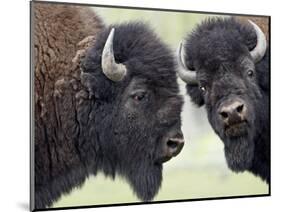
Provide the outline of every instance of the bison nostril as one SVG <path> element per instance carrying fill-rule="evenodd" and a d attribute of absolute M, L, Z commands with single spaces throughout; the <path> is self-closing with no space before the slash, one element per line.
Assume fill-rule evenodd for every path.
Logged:
<path fill-rule="evenodd" d="M 176 142 L 172 140 L 168 140 L 167 145 L 168 147 L 173 149 L 178 147 L 178 142 Z"/>
<path fill-rule="evenodd" d="M 247 108 L 246 107 L 243 100 L 237 99 L 235 99 L 231 101 L 227 101 L 222 104 L 218 111 L 220 117 L 225 124 L 229 124 L 229 122 L 235 121 L 234 122 L 238 121 L 238 118 L 242 119 L 245 114 Z"/>
<path fill-rule="evenodd" d="M 224 112 L 220 112 L 221 117 L 224 119 L 228 118 L 228 113 L 223 111 Z"/>
<path fill-rule="evenodd" d="M 243 111 L 244 105 L 242 104 L 240 105 L 236 108 L 236 110 L 239 114 L 240 113 Z"/>
<path fill-rule="evenodd" d="M 166 145 L 168 149 L 166 150 L 168 150 L 168 154 L 171 156 L 175 156 L 179 154 L 179 153 L 182 149 L 184 145 L 184 139 L 182 138 L 171 138 L 167 141 Z"/>

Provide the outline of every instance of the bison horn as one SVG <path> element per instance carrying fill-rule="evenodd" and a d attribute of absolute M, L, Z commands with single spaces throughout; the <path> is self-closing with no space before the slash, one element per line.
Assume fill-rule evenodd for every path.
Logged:
<path fill-rule="evenodd" d="M 264 34 L 260 28 L 253 22 L 249 20 L 250 24 L 252 24 L 256 33 L 257 38 L 257 42 L 256 46 L 250 53 L 255 62 L 256 62 L 260 61 L 263 57 L 266 51 L 267 45 L 266 38 Z"/>
<path fill-rule="evenodd" d="M 121 63 L 116 63 L 115 60 L 113 48 L 113 44 L 114 34 L 115 29 L 113 28 L 112 28 L 106 41 L 102 54 L 102 62 L 101 60 L 102 70 L 106 77 L 113 81 L 121 81 L 125 76 L 127 72 L 126 66 Z"/>
<path fill-rule="evenodd" d="M 188 84 L 191 85 L 197 85 L 198 83 L 196 79 L 196 71 L 189 70 L 186 65 L 184 61 L 184 51 L 182 49 L 182 44 L 181 42 L 177 50 L 177 61 L 179 66 L 178 70 L 178 74 L 180 78 Z"/>

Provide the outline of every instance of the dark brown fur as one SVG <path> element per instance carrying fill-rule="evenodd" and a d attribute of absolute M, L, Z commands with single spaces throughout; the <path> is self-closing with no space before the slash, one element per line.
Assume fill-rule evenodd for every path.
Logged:
<path fill-rule="evenodd" d="M 50 205 L 49 201 L 41 196 L 41 189 L 46 190 L 46 185 L 40 185 L 40 182 L 47 182 L 43 179 L 55 179 L 59 182 L 61 173 L 69 173 L 68 167 L 76 167 L 80 162 L 75 145 L 72 142 L 72 138 L 79 133 L 77 128 L 73 128 L 76 117 L 75 117 L 77 105 L 82 101 L 83 94 L 85 95 L 77 78 L 81 74 L 72 61 L 79 47 L 78 43 L 86 37 L 91 35 L 94 38 L 103 27 L 101 20 L 90 9 L 85 7 L 55 4 L 33 3 L 34 25 L 33 37 L 34 43 L 34 81 L 35 85 L 34 90 L 34 102 L 35 112 L 34 116 L 35 122 L 35 178 L 36 208 L 42 208 L 45 204 Z M 50 195 L 55 197 L 60 195 L 55 193 Z M 68 191 L 67 186 L 65 186 L 64 191 Z M 49 135 L 53 135 L 52 139 Z"/>

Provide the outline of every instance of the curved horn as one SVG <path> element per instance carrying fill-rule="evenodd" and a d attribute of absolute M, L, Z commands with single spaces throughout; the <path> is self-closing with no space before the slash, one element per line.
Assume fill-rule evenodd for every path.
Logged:
<path fill-rule="evenodd" d="M 260 61 L 263 57 L 266 51 L 267 45 L 266 38 L 264 34 L 260 28 L 253 22 L 249 20 L 250 24 L 252 24 L 256 33 L 257 38 L 257 42 L 256 46 L 250 53 L 255 62 L 256 62 Z"/>
<path fill-rule="evenodd" d="M 112 28 L 106 41 L 102 54 L 102 62 L 101 60 L 102 70 L 106 77 L 113 81 L 121 81 L 125 76 L 127 72 L 125 65 L 116 63 L 115 61 L 113 47 L 114 32 L 115 30 L 116 29 Z"/>
<path fill-rule="evenodd" d="M 178 72 L 179 77 L 188 84 L 191 85 L 197 85 L 198 83 L 196 79 L 196 71 L 189 70 L 186 65 L 184 61 L 184 51 L 182 51 L 182 42 L 181 42 L 177 50 L 177 61 L 179 65 Z"/>

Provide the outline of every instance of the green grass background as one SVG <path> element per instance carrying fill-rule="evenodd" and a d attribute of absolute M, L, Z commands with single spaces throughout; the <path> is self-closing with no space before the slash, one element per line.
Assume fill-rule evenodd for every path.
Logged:
<path fill-rule="evenodd" d="M 166 200 L 189 199 L 212 197 L 239 196 L 244 195 L 263 194 L 267 194 L 269 189 L 268 185 L 258 178 L 247 172 L 237 174 L 232 172 L 227 168 L 224 156 L 223 148 L 223 144 L 213 132 L 207 121 L 204 108 L 197 108 L 191 103 L 189 97 L 185 96 L 185 104 L 183 109 L 182 118 L 183 124 L 182 128 L 186 142 L 183 150 L 178 157 L 164 164 L 163 181 L 160 191 L 154 200 L 157 201 Z M 179 43 L 187 33 L 189 33 L 195 25 L 211 15 L 202 14 L 155 11 L 121 9 L 101 8 L 94 7 L 94 9 L 107 24 L 120 23 L 128 21 L 142 21 L 147 22 L 166 43 L 175 51 Z M 97 176 L 91 177 L 84 183 L 82 187 L 76 188 L 69 194 L 61 197 L 52 207 L 60 207 L 105 204 L 139 202 L 127 183 L 122 178 L 118 177 L 113 181 L 101 174 Z M 182 94 L 185 94 L 184 84 L 180 79 L 179 82 Z"/>

